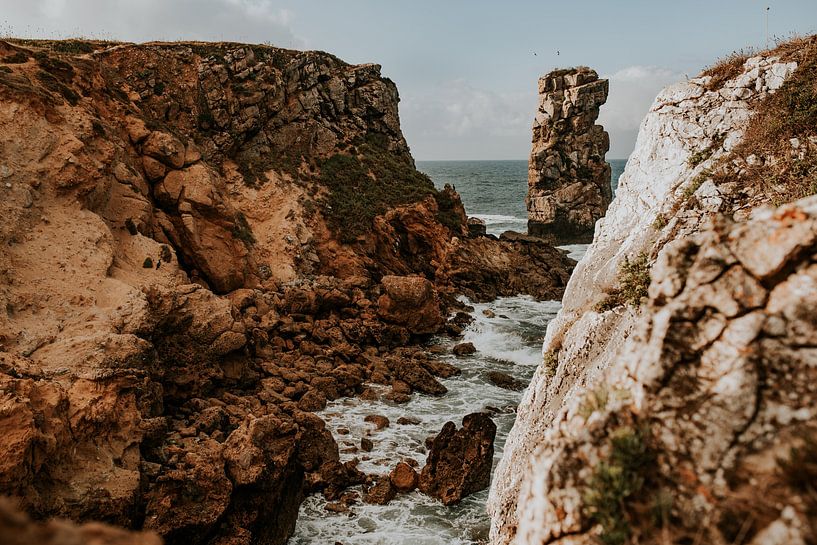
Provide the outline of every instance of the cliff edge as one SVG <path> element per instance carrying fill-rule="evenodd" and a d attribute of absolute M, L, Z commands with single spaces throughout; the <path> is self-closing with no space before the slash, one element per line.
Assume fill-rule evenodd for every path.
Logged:
<path fill-rule="evenodd" d="M 801 466 L 814 444 L 810 388 L 813 353 L 814 314 L 815 198 L 773 208 L 815 192 L 817 145 L 814 80 L 817 38 L 797 39 L 756 57 L 731 57 L 694 79 L 668 87 L 659 94 L 641 126 L 636 147 L 619 182 L 617 195 L 567 286 L 563 309 L 547 329 L 543 361 L 526 393 L 490 493 L 491 543 L 604 543 L 701 541 L 715 543 L 804 543 L 814 539 L 814 507 L 804 484 L 789 474 L 808 471 Z"/>

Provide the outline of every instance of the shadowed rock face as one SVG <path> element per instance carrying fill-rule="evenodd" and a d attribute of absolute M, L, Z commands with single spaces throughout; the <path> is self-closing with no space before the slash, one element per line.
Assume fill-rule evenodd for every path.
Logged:
<path fill-rule="evenodd" d="M 596 72 L 585 67 L 554 71 L 539 79 L 539 106 L 533 126 L 533 143 L 529 164 L 529 189 L 527 198 L 529 234 L 549 239 L 559 244 L 592 242 L 595 222 L 603 216 L 611 200 L 611 168 L 605 161 L 605 154 L 609 149 L 609 136 L 600 125 L 595 124 L 601 105 L 606 101 L 608 93 L 608 81 L 599 79 Z"/>
<path fill-rule="evenodd" d="M 422 492 L 440 499 L 444 504 L 449 505 L 457 503 L 470 494 L 487 488 L 490 483 L 490 479 L 494 449 L 493 445 L 496 432 L 496 426 L 488 415 L 483 413 L 473 413 L 464 417 L 462 427 L 458 431 L 454 422 L 447 422 L 432 442 L 427 462 L 420 474 L 419 487 Z"/>

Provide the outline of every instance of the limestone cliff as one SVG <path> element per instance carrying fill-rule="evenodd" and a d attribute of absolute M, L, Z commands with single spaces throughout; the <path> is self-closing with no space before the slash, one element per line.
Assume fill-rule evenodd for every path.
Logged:
<path fill-rule="evenodd" d="M 813 197 L 775 210 L 763 206 L 814 193 L 817 151 L 813 106 L 817 41 L 814 37 L 787 44 L 757 57 L 729 59 L 692 80 L 668 87 L 659 94 L 645 119 L 615 198 L 569 283 L 561 312 L 547 329 L 543 361 L 522 401 L 491 491 L 492 543 L 591 543 L 600 538 L 605 542 L 805 543 L 814 541 L 815 508 L 809 486 L 793 475 L 815 478 L 802 464 L 814 451 L 813 372 L 816 298 L 814 271 L 817 204 Z"/>
<path fill-rule="evenodd" d="M 595 124 L 601 106 L 606 101 L 609 87 L 608 81 L 599 79 L 596 72 L 585 67 L 553 71 L 539 79 L 539 105 L 533 127 L 533 143 L 529 163 L 529 188 L 527 198 L 529 234 L 546 238 L 562 244 L 591 242 L 596 221 L 603 216 L 611 199 L 611 168 L 605 161 L 605 154 L 609 149 L 609 136 L 600 125 Z"/>

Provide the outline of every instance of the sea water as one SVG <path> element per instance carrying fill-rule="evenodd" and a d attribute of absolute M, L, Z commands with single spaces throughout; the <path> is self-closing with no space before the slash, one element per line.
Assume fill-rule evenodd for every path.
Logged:
<path fill-rule="evenodd" d="M 523 160 L 509 160 L 505 161 L 417 161 L 417 168 L 428 175 L 439 189 L 446 184 L 452 184 L 460 194 L 468 215 L 485 220 L 488 233 L 498 235 L 507 230 L 511 230 L 525 233 L 527 229 L 527 212 L 525 202 L 528 186 L 528 162 Z M 609 160 L 612 172 L 611 183 L 614 194 L 617 187 L 619 177 L 623 172 L 626 160 Z"/>
<path fill-rule="evenodd" d="M 497 426 L 494 467 L 501 456 L 506 439 L 515 419 L 515 410 L 524 392 L 506 390 L 493 385 L 486 376 L 491 371 L 500 371 L 528 384 L 542 358 L 541 347 L 547 323 L 554 318 L 560 307 L 558 301 L 538 301 L 526 296 L 500 298 L 490 303 L 472 304 L 474 320 L 465 330 L 463 339 L 436 338 L 433 343 L 444 345 L 446 355 L 441 358 L 461 369 L 463 374 L 440 381 L 449 389 L 447 394 L 437 397 L 414 393 L 410 401 L 403 404 L 346 398 L 330 402 L 319 414 L 333 433 L 341 451 L 341 461 L 359 458 L 359 469 L 370 475 L 386 475 L 400 460 L 413 459 L 422 467 L 426 459 L 425 439 L 438 433 L 446 421 L 453 421 L 459 426 L 464 415 L 479 411 L 490 411 Z M 485 509 L 488 490 L 466 497 L 459 505 L 447 506 L 418 492 L 399 495 L 387 505 L 351 504 L 349 513 L 334 513 L 324 509 L 327 503 L 320 494 L 311 495 L 303 502 L 291 544 L 398 545 L 460 545 L 485 543 L 490 524 Z M 527 163 L 523 161 L 418 162 L 418 168 L 429 175 L 438 187 L 450 182 L 460 193 L 468 213 L 485 219 L 489 233 L 498 234 L 506 230 L 526 231 L 525 195 L 527 190 Z M 456 342 L 472 342 L 477 350 L 472 356 L 454 357 L 450 350 Z M 391 422 L 390 426 L 378 431 L 373 424 L 363 421 L 367 415 L 385 415 Z M 587 245 L 572 245 L 565 248 L 574 259 L 581 259 Z M 612 161 L 614 188 L 624 165 L 623 161 Z M 364 436 L 373 442 L 372 452 L 355 451 Z M 417 418 L 419 424 L 399 425 L 396 421 L 401 417 Z"/>

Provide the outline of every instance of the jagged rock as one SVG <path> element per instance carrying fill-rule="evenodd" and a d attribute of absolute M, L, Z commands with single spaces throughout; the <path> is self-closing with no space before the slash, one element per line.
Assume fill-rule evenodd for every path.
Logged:
<path fill-rule="evenodd" d="M 495 240 L 489 237 L 455 239 L 452 243 L 452 248 L 436 272 L 437 278 L 451 284 L 475 301 L 488 301 L 500 296 L 524 293 L 541 300 L 560 300 L 575 262 L 541 239 L 531 238 L 523 240 Z"/>
<path fill-rule="evenodd" d="M 390 502 L 396 496 L 397 491 L 393 486 L 389 477 L 382 477 L 366 492 L 363 499 L 365 503 L 384 505 Z"/>
<path fill-rule="evenodd" d="M 609 149 L 609 136 L 600 125 L 595 124 L 601 106 L 607 99 L 608 81 L 599 79 L 596 72 L 585 67 L 553 71 L 539 79 L 539 106 L 533 127 L 533 144 L 529 163 L 528 220 L 528 232 L 532 235 L 544 237 L 561 244 L 590 242 L 593 237 L 595 222 L 603 216 L 612 198 L 610 165 L 605 162 L 605 154 Z"/>
<path fill-rule="evenodd" d="M 492 468 L 496 427 L 490 417 L 483 413 L 472 413 L 463 418 L 462 427 L 458 430 L 453 422 L 447 422 L 441 431 L 431 442 L 427 461 L 420 474 L 419 487 L 423 493 L 438 498 L 446 505 L 457 503 L 464 497 L 488 487 Z"/>
<path fill-rule="evenodd" d="M 476 353 L 477 351 L 472 342 L 467 342 L 465 343 L 459 343 L 453 347 L 452 351 L 455 355 L 460 356 L 468 355 Z"/>

